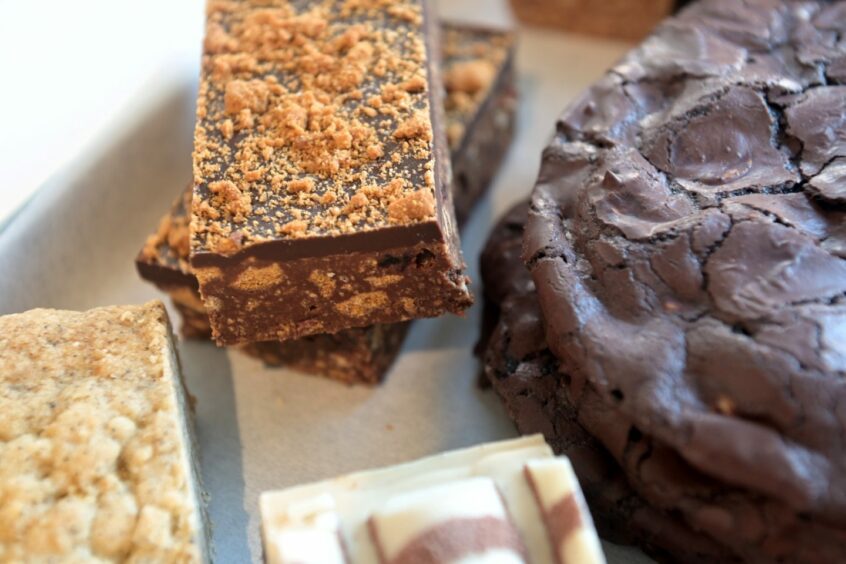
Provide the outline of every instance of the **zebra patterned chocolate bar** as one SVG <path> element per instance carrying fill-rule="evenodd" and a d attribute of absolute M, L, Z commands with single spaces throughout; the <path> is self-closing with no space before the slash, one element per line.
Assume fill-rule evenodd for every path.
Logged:
<path fill-rule="evenodd" d="M 504 563 L 525 562 L 526 549 L 493 480 L 486 477 L 477 477 L 447 483 L 402 494 L 391 499 L 375 512 L 369 521 L 371 534 L 382 564 L 410 564 L 427 560 L 430 554 L 437 554 L 439 560 L 452 562 L 474 557 L 485 561 L 492 560 Z"/>
<path fill-rule="evenodd" d="M 579 487 L 579 483 L 569 459 L 562 457 L 528 461 L 525 467 L 525 474 L 542 514 L 557 562 L 561 564 L 573 562 L 597 562 L 602 560 L 602 551 L 596 535 L 589 522 L 587 527 L 583 516 L 589 514 L 585 501 Z"/>
<path fill-rule="evenodd" d="M 530 437 L 493 443 L 447 453 L 388 468 L 354 474 L 322 482 L 263 494 L 260 501 L 266 561 L 272 564 L 327 562 L 399 564 L 411 562 L 477 562 L 566 564 L 574 561 L 587 564 L 604 562 L 601 546 L 569 460 L 555 456 L 539 434 Z M 302 548 L 307 540 L 332 555 L 303 554 Z"/>

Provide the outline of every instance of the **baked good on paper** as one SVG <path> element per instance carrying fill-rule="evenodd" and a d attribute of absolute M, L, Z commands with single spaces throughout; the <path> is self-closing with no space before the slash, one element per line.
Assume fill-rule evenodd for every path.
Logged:
<path fill-rule="evenodd" d="M 81 312 L 40 309 L 0 317 L 0 551 L 1 562 L 209 562 L 205 515 L 193 438 L 189 399 L 185 392 L 164 306 L 158 301 L 139 306 L 112 306 Z"/>
<path fill-rule="evenodd" d="M 209 2 L 194 142 L 193 201 L 191 208 L 190 262 L 204 301 L 215 341 L 221 345 L 292 339 L 360 327 L 463 312 L 473 303 L 464 270 L 450 188 L 450 164 L 443 119 L 441 74 L 437 66 L 437 25 L 427 0 L 394 0 L 390 3 L 275 1 L 260 4 Z"/>
<path fill-rule="evenodd" d="M 631 486 L 652 505 L 671 511 L 689 527 L 749 561 L 827 562 L 843 560 L 846 535 L 846 389 L 843 378 L 846 367 L 846 237 L 842 202 L 835 188 L 845 144 L 846 88 L 842 83 L 846 2 L 700 1 L 663 25 L 560 116 L 555 137 L 546 150 L 528 214 L 523 257 L 535 285 L 544 337 L 574 404 L 583 406 L 579 421 L 616 459 Z"/>
<path fill-rule="evenodd" d="M 549 350 L 545 339 L 533 281 L 520 259 L 528 202 L 522 202 L 507 212 L 493 230 L 482 255 L 481 265 L 487 309 L 492 330 L 483 345 L 485 375 L 522 434 L 542 433 L 552 448 L 570 459 L 584 491 L 600 535 L 613 542 L 638 546 L 651 556 L 662 562 L 706 563 L 733 561 L 729 552 L 704 534 L 695 532 L 668 511 L 652 505 L 632 488 L 620 466 L 599 440 L 591 435 L 578 418 L 586 414 L 569 393 L 566 374 L 559 372 L 559 361 Z M 628 432 L 628 424 L 612 415 L 607 421 L 621 432 Z"/>

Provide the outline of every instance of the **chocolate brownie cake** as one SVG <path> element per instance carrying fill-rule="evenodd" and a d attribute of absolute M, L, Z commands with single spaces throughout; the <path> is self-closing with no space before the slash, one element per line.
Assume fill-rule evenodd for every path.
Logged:
<path fill-rule="evenodd" d="M 527 209 L 524 204 L 510 211 L 495 228 L 482 255 L 482 275 L 495 327 L 485 346 L 485 372 L 521 434 L 543 433 L 554 450 L 571 458 L 602 536 L 614 542 L 636 545 L 661 562 L 729 562 L 741 560 L 753 562 L 836 562 L 843 556 L 839 535 L 813 525 L 801 526 L 776 505 L 763 498 L 718 483 L 689 465 L 665 444 L 645 434 L 612 403 L 605 402 L 592 386 L 573 387 L 573 377 L 548 348 L 533 281 L 519 260 L 522 231 Z M 697 525 L 689 525 L 686 516 L 695 516 L 705 520 L 727 515 L 735 517 L 734 526 L 743 528 L 742 534 L 757 533 L 762 538 L 762 548 L 746 548 L 738 556 L 720 542 L 733 537 L 725 534 L 712 538 Z"/>
<path fill-rule="evenodd" d="M 593 437 L 579 421 L 580 411 L 567 386 L 567 374 L 558 371 L 559 362 L 547 348 L 533 281 L 520 260 L 523 233 L 528 207 L 527 203 L 521 203 L 510 210 L 495 227 L 482 254 L 481 267 L 488 317 L 492 330 L 483 344 L 485 373 L 521 433 L 526 434 L 542 433 L 555 452 L 566 455 L 572 461 L 601 535 L 612 542 L 637 545 L 659 561 L 685 563 L 732 561 L 731 554 L 705 535 L 695 532 L 666 511 L 651 506 L 632 489 L 621 469 L 599 440 Z M 609 421 L 627 432 L 626 422 L 612 416 Z"/>
<path fill-rule="evenodd" d="M 544 337 L 582 426 L 605 446 L 625 473 L 629 485 L 653 507 L 662 509 L 747 561 L 830 562 L 846 559 L 846 320 L 846 235 L 840 179 L 846 154 L 846 89 L 841 72 L 845 53 L 846 3 L 749 1 L 741 3 L 715 0 L 698 2 L 667 23 L 595 85 L 558 120 L 556 136 L 547 149 L 528 215 L 523 257 L 535 284 Z"/>

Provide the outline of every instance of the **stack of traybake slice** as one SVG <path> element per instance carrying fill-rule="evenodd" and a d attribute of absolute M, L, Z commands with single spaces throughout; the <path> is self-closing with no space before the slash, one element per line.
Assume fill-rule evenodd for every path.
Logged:
<path fill-rule="evenodd" d="M 542 432 L 555 449 L 571 457 L 600 529 L 617 540 L 636 542 L 658 557 L 684 562 L 840 562 L 846 560 L 846 337 L 846 128 L 846 3 L 702 0 L 667 22 L 564 112 L 547 149 L 529 205 L 513 210 L 495 229 L 481 262 L 493 328 L 485 348 L 485 373 L 522 433 Z"/>
<path fill-rule="evenodd" d="M 146 242 L 135 263 L 141 276 L 169 294 L 183 318 L 182 334 L 190 338 L 214 338 L 221 344 L 231 344 L 271 365 L 280 365 L 346 382 L 371 385 L 380 382 L 400 350 L 411 319 L 460 310 L 470 304 L 451 232 L 453 204 L 458 224 L 462 224 L 491 181 L 511 141 L 516 105 L 513 64 L 514 39 L 509 32 L 445 24 L 440 28 L 442 63 L 429 74 L 420 69 L 400 82 L 398 72 L 410 72 L 408 60 L 391 70 L 350 87 L 335 113 L 356 107 L 343 123 L 329 123 L 325 87 L 316 85 L 324 100 L 293 101 L 285 86 L 261 86 L 227 77 L 228 83 L 253 85 L 259 96 L 268 124 L 303 119 L 272 138 L 257 121 L 236 127 L 239 118 L 256 111 L 234 101 L 237 93 L 214 91 L 218 66 L 228 68 L 239 57 L 215 45 L 219 24 L 213 12 L 209 24 L 202 98 L 217 110 L 202 109 L 198 137 L 218 136 L 210 150 L 202 140 L 197 155 L 199 170 L 210 170 L 196 190 L 190 185 Z M 443 133 L 448 141 L 452 172 L 451 190 L 440 186 L 447 176 L 430 168 L 438 156 L 422 159 L 421 146 L 439 146 L 434 131 L 423 131 L 419 148 L 399 128 L 416 124 L 429 99 L 445 108 Z M 203 300 L 191 258 L 191 200 L 203 207 L 195 217 L 194 255 L 207 274 Z M 379 38 L 357 31 L 359 44 L 342 49 L 347 59 Z M 374 154 L 354 156 L 356 140 L 346 134 L 374 136 L 360 141 L 362 150 L 370 142 Z M 250 193 L 253 218 L 239 217 L 238 202 Z M 233 171 L 234 181 L 217 180 L 222 160 Z M 437 90 L 441 74 L 445 95 L 430 92 L 422 77 L 429 76 Z M 245 22 L 231 22 L 224 16 L 231 33 L 247 33 Z M 209 239 L 225 249 L 212 256 L 205 247 Z M 260 152 L 250 165 L 236 156 Z M 396 122 L 386 137 L 380 129 L 387 120 Z M 342 137 L 343 147 L 319 145 Z M 305 146 L 324 152 L 307 158 Z M 301 139 L 302 147 L 288 144 L 289 138 Z M 381 136 L 389 140 L 383 147 L 373 140 Z M 247 186 L 239 197 L 231 187 Z M 210 324 L 208 303 L 216 304 Z M 210 214 L 227 218 L 209 222 Z M 293 229 L 312 221 L 308 230 Z M 404 208 L 416 217 L 402 217 Z M 255 101 L 245 89 L 243 99 Z M 343 265 L 357 256 L 358 264 Z M 268 307 L 280 310 L 267 316 Z M 219 285 L 225 278 L 228 290 Z"/>

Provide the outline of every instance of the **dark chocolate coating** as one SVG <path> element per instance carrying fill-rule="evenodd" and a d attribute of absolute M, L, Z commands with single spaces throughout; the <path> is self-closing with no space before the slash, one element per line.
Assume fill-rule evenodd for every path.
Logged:
<path fill-rule="evenodd" d="M 452 148 L 451 159 L 453 174 L 451 188 L 457 220 L 460 228 L 464 225 L 475 205 L 491 185 L 507 153 L 514 135 L 517 104 L 516 78 L 514 64 L 514 50 L 510 48 L 505 60 L 499 69 L 488 94 L 472 119 L 463 126 L 465 133 L 458 144 Z M 462 30 L 469 35 L 473 32 L 481 38 L 492 33 L 484 28 L 466 28 L 459 26 L 451 26 L 456 30 Z"/>
<path fill-rule="evenodd" d="M 244 345 L 241 350 L 247 354 L 259 359 L 269 366 L 283 366 L 309 374 L 322 376 L 350 385 L 361 385 L 374 386 L 381 383 L 400 351 L 410 324 L 406 323 L 376 325 L 357 329 L 350 329 L 334 334 L 319 334 L 292 341 L 276 342 L 261 342 Z"/>
<path fill-rule="evenodd" d="M 328 85 L 305 79 L 315 72 L 293 72 L 278 51 L 288 48 L 288 56 L 300 56 L 296 41 L 274 43 L 271 57 L 266 46 L 235 41 L 232 54 L 252 56 L 256 62 L 228 76 L 218 73 L 216 65 L 230 56 L 216 49 L 215 35 L 249 36 L 262 33 L 266 13 L 245 3 L 223 8 L 209 4 L 195 135 L 194 176 L 190 257 L 209 316 L 213 339 L 221 346 L 263 341 L 285 341 L 322 333 L 463 312 L 473 303 L 464 269 L 450 187 L 451 170 L 443 123 L 442 84 L 437 62 L 438 28 L 427 0 L 415 0 L 400 6 L 416 13 L 416 18 L 397 18 L 392 11 L 369 5 L 359 12 L 331 2 L 321 14 L 322 31 L 315 31 L 314 48 L 325 47 L 334 32 L 360 24 L 371 29 L 397 29 L 382 38 L 384 50 L 409 64 L 403 72 L 365 72 L 357 84 L 347 81 L 331 92 L 335 115 L 347 128 L 353 119 L 346 95 L 358 92 L 357 107 L 363 107 L 363 100 L 397 80 L 425 76 L 424 87 L 407 93 L 412 100 L 402 123 L 375 113 L 361 115 L 379 144 L 380 156 L 325 170 L 306 168 L 287 152 L 260 160 L 255 148 L 265 142 L 261 117 L 238 135 L 226 134 L 227 97 L 239 83 L 270 80 L 307 95 L 329 95 Z M 390 202 L 366 198 L 358 214 L 341 214 L 359 190 L 373 186 L 385 186 L 397 180 L 405 191 Z M 304 202 L 272 187 L 272 175 L 282 172 L 309 182 L 321 200 Z M 401 125 L 414 118 L 424 129 L 423 135 L 401 136 Z M 306 14 L 312 3 L 299 0 L 288 6 L 296 14 Z M 284 129 L 268 137 L 280 142 L 299 143 Z M 266 103 L 256 112 L 279 124 Z M 239 171 L 247 164 L 259 173 L 249 176 Z M 356 152 L 374 148 L 372 144 L 356 143 Z M 234 206 L 217 195 L 224 189 Z M 333 197 L 330 203 L 321 202 L 326 193 Z"/>

